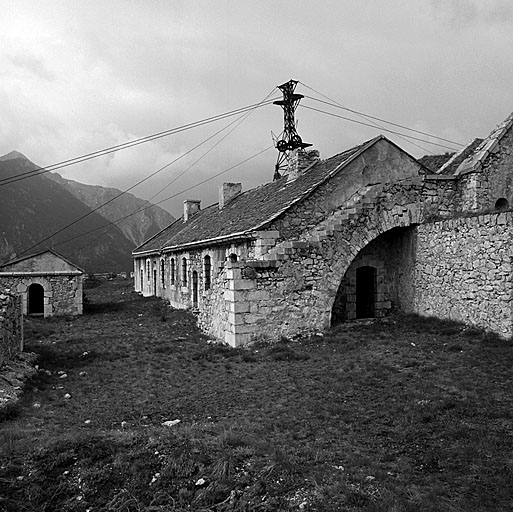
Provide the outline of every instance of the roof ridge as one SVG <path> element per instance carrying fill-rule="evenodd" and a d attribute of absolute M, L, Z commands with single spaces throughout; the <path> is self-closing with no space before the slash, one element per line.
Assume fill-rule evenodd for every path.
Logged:
<path fill-rule="evenodd" d="M 512 126 L 513 124 L 513 111 L 504 121 L 495 127 L 470 156 L 459 165 L 455 173 L 457 175 L 465 174 L 474 171 L 478 171 L 489 154 L 494 151 L 500 141 Z"/>

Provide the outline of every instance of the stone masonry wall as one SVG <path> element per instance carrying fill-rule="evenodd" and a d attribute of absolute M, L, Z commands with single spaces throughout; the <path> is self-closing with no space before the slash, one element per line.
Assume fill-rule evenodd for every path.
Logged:
<path fill-rule="evenodd" d="M 4 362 L 12 359 L 14 355 L 23 350 L 23 324 L 21 306 L 21 298 L 5 290 L 0 290 L 0 368 Z"/>
<path fill-rule="evenodd" d="M 393 311 L 412 311 L 413 305 L 413 291 L 412 280 L 415 258 L 416 232 L 415 226 L 405 228 L 395 228 L 384 233 L 371 242 L 360 251 L 346 272 L 339 288 L 332 313 L 332 323 L 356 318 L 356 270 L 363 266 L 369 266 L 376 269 L 376 285 L 373 309 L 376 317 L 382 317 Z"/>
<path fill-rule="evenodd" d="M 241 309 L 231 317 L 236 337 L 235 343 L 247 343 L 258 337 L 278 338 L 282 335 L 293 336 L 300 333 L 321 332 L 330 326 L 332 309 L 339 286 L 347 270 L 360 251 L 380 235 L 396 227 L 404 227 L 419 223 L 421 216 L 420 191 L 422 187 L 422 177 L 414 177 L 404 183 L 379 187 L 379 191 L 366 202 L 362 198 L 357 207 L 336 210 L 313 228 L 302 231 L 300 240 L 277 241 L 276 231 L 263 232 L 261 240 L 266 240 L 266 245 L 256 240 L 254 252 L 258 259 L 246 262 L 247 268 L 241 268 L 240 274 L 227 277 L 233 280 L 231 292 L 227 292 L 228 300 L 241 304 Z M 288 218 L 294 218 L 292 214 Z"/>
<path fill-rule="evenodd" d="M 83 284 L 81 275 L 53 275 L 49 274 L 44 276 L 1 276 L 1 284 L 13 292 L 20 295 L 22 299 L 22 310 L 25 315 L 28 311 L 28 289 L 31 284 L 40 284 L 44 289 L 44 316 L 61 315 L 75 315 L 82 314 L 83 310 Z"/>
<path fill-rule="evenodd" d="M 461 208 L 465 210 L 480 211 L 493 210 L 497 199 L 502 198 L 506 198 L 510 206 L 513 205 L 513 131 L 509 130 L 483 161 L 483 167 L 461 177 L 460 182 L 460 194 Z"/>
<path fill-rule="evenodd" d="M 513 212 L 499 213 L 447 220 L 418 226 L 417 255 L 415 278 L 415 311 L 422 315 L 445 318 L 463 322 L 496 332 L 505 337 L 513 336 L 512 315 L 512 255 L 511 242 L 513 234 Z"/>

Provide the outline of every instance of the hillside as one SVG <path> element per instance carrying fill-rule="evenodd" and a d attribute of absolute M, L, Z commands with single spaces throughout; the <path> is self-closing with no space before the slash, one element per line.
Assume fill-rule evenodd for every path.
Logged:
<path fill-rule="evenodd" d="M 137 197 L 129 193 L 125 194 L 100 209 L 98 213 L 110 221 L 114 222 L 124 219 L 117 224 L 125 236 L 137 246 L 170 224 L 176 219 L 163 209 Z M 57 173 L 48 173 L 46 176 L 60 185 L 92 209 L 94 209 L 120 195 L 121 191 L 117 189 L 85 184 L 64 178 Z M 134 211 L 139 213 L 131 215 Z"/>
<path fill-rule="evenodd" d="M 45 174 L 5 184 L 0 183 L 0 261 L 5 262 L 16 256 L 20 256 L 24 251 L 35 252 L 51 247 L 89 272 L 111 272 L 128 271 L 132 269 L 131 252 L 138 242 L 133 241 L 146 233 L 159 230 L 158 222 L 165 222 L 165 216 L 161 215 L 156 221 L 148 220 L 138 235 L 135 231 L 129 239 L 120 228 L 114 226 L 99 213 L 91 213 L 91 208 L 68 190 L 55 179 L 51 179 Z M 18 176 L 39 167 L 19 153 L 12 152 L 0 158 L 0 180 Z M 88 213 L 89 215 L 64 231 L 35 247 L 37 243 Z M 128 211 L 130 204 L 136 205 L 132 200 L 119 211 Z"/>

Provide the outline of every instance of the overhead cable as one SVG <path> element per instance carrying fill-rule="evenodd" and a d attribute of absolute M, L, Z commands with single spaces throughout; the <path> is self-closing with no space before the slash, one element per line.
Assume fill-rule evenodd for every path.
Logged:
<path fill-rule="evenodd" d="M 67 239 L 54 244 L 54 246 L 58 246 L 97 231 L 104 229 L 110 225 L 117 226 L 117 223 L 139 213 L 179 196 L 224 174 L 225 174 L 249 161 L 274 148 L 273 144 L 247 158 L 228 168 L 188 187 L 177 192 L 155 203 L 150 204 L 114 221 L 110 221 L 104 225 Z M 101 236 L 105 234 L 104 232 Z"/>
<path fill-rule="evenodd" d="M 241 117 L 230 123 L 192 148 L 158 169 L 133 185 L 132 186 L 116 195 L 102 204 L 94 208 L 82 216 L 44 238 L 44 239 L 33 245 L 21 252 L 20 255 L 25 254 L 57 235 L 89 216 L 133 189 L 158 174 L 171 165 L 175 163 L 212 139 L 232 125 L 237 124 L 229 133 L 230 133 L 248 116 L 255 110 L 261 106 L 267 103 L 265 98 L 263 101 L 252 105 L 252 110 L 246 110 Z M 191 166 L 175 178 L 173 182 L 185 173 Z M 266 97 L 270 96 L 274 90 L 274 88 Z M 227 136 L 227 135 L 220 140 L 222 141 Z M 165 188 L 170 185 L 169 183 Z"/>
<path fill-rule="evenodd" d="M 0 186 L 6 185 L 12 183 L 28 178 L 87 161 L 102 156 L 124 149 L 130 148 L 141 144 L 172 135 L 217 121 L 264 106 L 271 104 L 276 99 L 270 99 L 255 104 L 240 108 L 191 123 L 153 134 L 130 141 L 89 153 L 70 159 L 59 162 L 51 165 L 30 170 L 15 176 L 0 179 Z"/>
<path fill-rule="evenodd" d="M 372 124 L 366 123 L 353 119 L 343 116 L 319 109 L 302 104 L 299 107 L 308 109 L 314 111 L 345 120 L 356 123 L 361 125 L 370 127 L 375 128 Z M 438 143 L 430 141 L 413 136 L 409 135 L 385 128 L 381 128 L 389 133 L 402 136 L 407 138 L 437 146 L 447 149 L 451 151 L 457 151 L 457 149 Z"/>
<path fill-rule="evenodd" d="M 317 98 L 305 95 L 306 98 L 339 108 L 363 117 L 376 120 L 388 124 L 410 131 L 433 138 L 452 144 L 463 147 L 465 144 L 448 139 L 412 128 L 365 113 L 344 106 L 302 82 L 299 82 L 304 86 L 322 96 L 330 101 L 324 101 Z"/>

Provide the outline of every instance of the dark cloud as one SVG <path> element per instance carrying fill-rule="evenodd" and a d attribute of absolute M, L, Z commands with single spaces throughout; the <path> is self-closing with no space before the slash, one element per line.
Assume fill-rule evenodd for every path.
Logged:
<path fill-rule="evenodd" d="M 513 78 L 510 50 L 513 46 L 512 7 L 509 1 L 434 0 L 425 4 L 405 0 L 327 1 L 321 2 L 225 0 L 167 1 L 126 1 L 30 0 L 4 0 L 0 28 L 0 154 L 18 149 L 42 166 L 215 115 L 262 100 L 274 87 L 292 78 L 302 81 L 298 89 L 308 97 L 324 95 L 348 107 L 461 142 L 484 135 L 512 111 L 510 88 Z M 188 169 L 216 139 L 176 162 L 133 192 L 149 198 L 184 173 L 165 190 L 176 197 L 165 204 L 177 215 L 186 194 L 191 194 L 209 204 L 217 199 L 217 186 L 224 180 L 243 181 L 246 189 L 271 179 L 276 153 L 272 151 L 187 193 L 179 193 L 271 145 L 271 130 L 279 134 L 283 124 L 281 108 L 271 105 L 254 112 L 230 136 Z M 63 170 L 65 177 L 124 189 L 190 150 L 234 119 L 232 118 Z M 326 157 L 376 135 L 383 129 L 371 128 L 303 108 L 297 111 L 299 133 Z M 423 143 L 424 150 L 392 134 L 383 132 L 417 157 L 428 151 L 446 151 Z M 305 98 L 303 105 L 324 109 L 329 108 Z M 363 118 L 332 108 L 328 109 L 361 122 Z"/>

